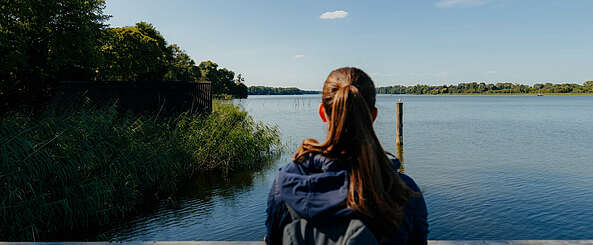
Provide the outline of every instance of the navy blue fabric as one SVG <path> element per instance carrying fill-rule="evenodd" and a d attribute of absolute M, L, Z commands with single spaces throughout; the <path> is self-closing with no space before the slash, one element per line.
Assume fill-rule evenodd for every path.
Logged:
<path fill-rule="evenodd" d="M 310 156 L 308 161 L 298 164 L 292 162 L 280 168 L 277 176 L 269 193 L 268 200 L 266 227 L 267 227 L 267 244 L 281 244 L 283 230 L 285 225 L 291 222 L 291 218 L 285 204 L 290 205 L 301 217 L 314 222 L 332 222 L 345 219 L 356 218 L 355 212 L 347 208 L 344 204 L 347 196 L 349 183 L 348 172 L 340 162 L 329 159 L 320 154 Z M 426 204 L 422 196 L 410 198 L 405 209 L 405 216 L 399 231 L 394 231 L 393 240 L 383 242 L 386 244 L 426 244 L 428 229 Z M 409 176 L 399 173 L 400 178 L 415 192 L 421 192 L 414 181 Z M 402 165 L 398 159 L 393 159 L 393 167 L 395 172 Z"/>

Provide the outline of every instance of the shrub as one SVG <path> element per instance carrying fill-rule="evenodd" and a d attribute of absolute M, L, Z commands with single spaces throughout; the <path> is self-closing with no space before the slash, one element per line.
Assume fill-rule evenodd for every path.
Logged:
<path fill-rule="evenodd" d="M 45 240 L 69 235 L 73 231 L 84 231 L 125 219 L 136 212 L 139 205 L 151 200 L 170 197 L 187 180 L 196 172 L 213 171 L 225 172 L 258 168 L 279 151 L 281 145 L 278 129 L 254 121 L 246 112 L 232 104 L 214 103 L 214 110 L 210 115 L 202 116 L 184 113 L 175 118 L 158 119 L 154 117 L 118 113 L 115 106 L 104 108 L 85 107 L 66 114 L 60 114 L 50 111 L 38 118 L 33 118 L 19 114 L 12 114 L 0 120 L 0 240 Z"/>

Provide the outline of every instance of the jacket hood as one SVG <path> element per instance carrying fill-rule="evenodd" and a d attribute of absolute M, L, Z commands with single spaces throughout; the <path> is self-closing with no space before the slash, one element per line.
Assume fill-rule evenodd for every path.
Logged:
<path fill-rule="evenodd" d="M 329 159 L 320 154 L 311 155 L 307 161 L 302 163 L 290 163 L 279 170 L 277 182 L 279 189 L 280 199 L 290 206 L 301 216 L 306 219 L 313 220 L 331 220 L 336 218 L 345 217 L 353 214 L 353 211 L 347 208 L 345 203 L 348 193 L 348 185 L 349 183 L 347 170 L 342 162 Z"/>
<path fill-rule="evenodd" d="M 279 198 L 287 204 L 293 209 L 302 217 L 309 220 L 331 220 L 350 216 L 355 213 L 346 207 L 345 202 L 348 194 L 349 180 L 347 167 L 341 161 L 329 159 L 321 154 L 311 154 L 308 160 L 302 163 L 290 163 L 280 169 L 277 181 Z M 400 168 L 401 162 L 397 159 L 392 160 L 394 171 Z M 417 188 L 414 183 L 414 188 L 415 192 Z M 406 178 L 403 182 L 408 182 Z"/>

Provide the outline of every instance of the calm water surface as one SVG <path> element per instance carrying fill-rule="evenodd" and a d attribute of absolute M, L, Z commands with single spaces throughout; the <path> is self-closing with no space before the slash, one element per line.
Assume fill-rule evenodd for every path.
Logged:
<path fill-rule="evenodd" d="M 386 96 L 378 96 L 377 104 L 379 115 L 375 124 L 375 129 L 385 149 L 394 151 L 394 104 L 399 99 L 404 100 L 404 156 L 406 173 L 413 177 L 423 190 L 429 211 L 430 239 L 593 239 L 593 96 Z M 311 137 L 324 140 L 326 127 L 318 118 L 315 111 L 320 101 L 320 95 L 306 96 L 250 96 L 247 100 L 236 101 L 258 120 L 278 125 L 288 146 L 289 150 L 264 171 L 236 174 L 225 178 L 218 176 L 199 177 L 182 192 L 176 205 L 164 202 L 151 212 L 114 228 L 106 233 L 114 240 L 261 240 L 265 233 L 265 218 L 266 198 L 277 168 L 289 161 L 293 151 L 304 138 Z"/>

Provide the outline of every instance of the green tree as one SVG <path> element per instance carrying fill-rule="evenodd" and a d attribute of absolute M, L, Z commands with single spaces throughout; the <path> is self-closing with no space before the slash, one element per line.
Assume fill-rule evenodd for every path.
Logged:
<path fill-rule="evenodd" d="M 460 83 L 456 85 L 429 86 L 427 85 L 404 86 L 398 85 L 387 87 L 381 87 L 377 88 L 377 93 L 384 94 L 399 94 L 403 93 L 412 94 L 469 94 L 478 93 L 482 94 L 499 93 L 584 93 L 593 93 L 593 81 L 588 81 L 581 85 L 570 83 L 557 84 L 547 83 L 543 84 L 537 83 L 532 86 L 521 84 L 515 84 L 506 82 L 502 83 L 490 84 L 472 82 L 470 83 Z"/>
<path fill-rule="evenodd" d="M 217 64 L 211 61 L 202 61 L 198 66 L 201 72 L 202 77 L 206 80 L 211 82 L 212 86 L 212 94 L 231 94 L 231 90 L 234 84 L 233 79 L 234 81 L 234 73 L 226 68 L 219 69 Z"/>
<path fill-rule="evenodd" d="M 216 80 L 217 72 L 218 68 L 218 64 L 215 63 L 211 61 L 202 61 L 198 66 L 199 69 L 201 74 L 201 77 L 206 80 L 211 82 L 215 82 L 212 80 Z"/>
<path fill-rule="evenodd" d="M 585 92 L 592 93 L 593 93 L 593 81 L 589 81 L 585 82 L 583 86 L 585 91 Z"/>
<path fill-rule="evenodd" d="M 169 71 L 165 75 L 165 80 L 180 81 L 199 81 L 201 77 L 201 73 L 198 66 L 196 66 L 194 60 L 178 46 L 175 44 L 173 44 L 168 47 L 172 56 L 170 57 L 169 62 Z"/>
<path fill-rule="evenodd" d="M 233 96 L 237 98 L 247 98 L 249 93 L 248 92 L 248 88 L 245 84 L 241 83 L 240 83 L 236 85 L 233 92 Z"/>
<path fill-rule="evenodd" d="M 232 92 L 233 96 L 237 98 L 247 98 L 249 93 L 248 91 L 248 87 L 243 83 L 245 80 L 244 76 L 242 74 L 238 74 L 235 81 L 235 85 Z"/>
<path fill-rule="evenodd" d="M 0 61 L 0 105 L 4 108 L 17 104 L 35 104 L 44 100 L 58 80 L 87 80 L 93 77 L 95 68 L 101 59 L 96 47 L 96 41 L 100 36 L 108 16 L 103 13 L 105 5 L 104 0 L 2 0 L 0 4 L 1 15 L 0 20 L 0 53 L 2 57 Z"/>
<path fill-rule="evenodd" d="M 244 82 L 245 80 L 244 76 L 242 74 L 238 74 L 236 78 L 236 84 L 239 84 Z"/>
<path fill-rule="evenodd" d="M 317 91 L 305 91 L 294 87 L 286 88 L 273 87 L 257 86 L 250 86 L 248 89 L 248 93 L 251 95 L 292 95 L 313 94 L 318 94 L 321 92 Z"/>
<path fill-rule="evenodd" d="M 235 73 L 232 71 L 228 69 L 224 68 L 218 70 L 218 79 L 219 93 L 226 94 L 232 94 L 235 86 Z"/>
<path fill-rule="evenodd" d="M 128 81 L 163 80 L 165 75 L 169 70 L 169 63 L 173 56 L 173 50 L 167 47 L 166 41 L 160 34 L 151 24 L 140 22 L 134 26 L 126 27 L 109 28 L 104 33 L 100 49 L 104 58 L 104 62 L 98 70 L 97 80 Z"/>

